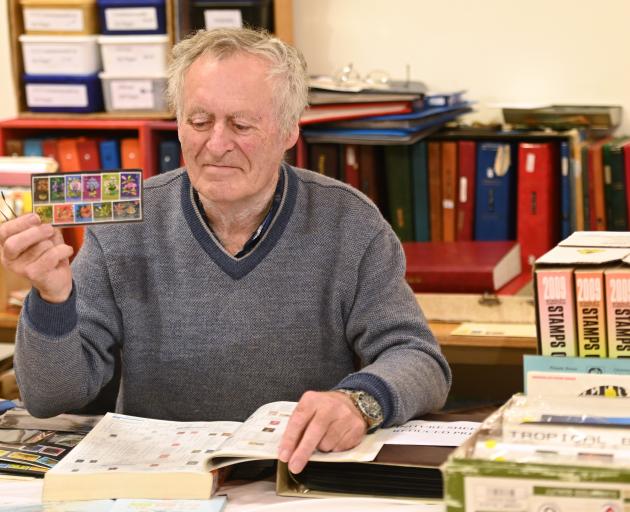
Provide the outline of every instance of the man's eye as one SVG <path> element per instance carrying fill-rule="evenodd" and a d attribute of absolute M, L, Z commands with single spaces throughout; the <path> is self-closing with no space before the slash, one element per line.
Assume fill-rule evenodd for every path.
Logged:
<path fill-rule="evenodd" d="M 189 122 L 192 127 L 196 130 L 202 130 L 207 129 L 209 125 L 209 121 L 205 120 L 190 120 Z"/>
<path fill-rule="evenodd" d="M 251 126 L 247 125 L 237 123 L 234 123 L 234 127 L 237 131 L 244 132 L 249 130 Z"/>

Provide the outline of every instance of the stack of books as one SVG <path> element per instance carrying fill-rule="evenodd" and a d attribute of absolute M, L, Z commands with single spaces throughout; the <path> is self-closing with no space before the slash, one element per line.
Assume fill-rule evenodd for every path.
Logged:
<path fill-rule="evenodd" d="M 447 123 L 472 110 L 471 103 L 465 99 L 463 90 L 444 93 L 430 93 L 421 82 L 390 82 L 386 88 L 372 89 L 351 92 L 326 90 L 321 88 L 317 81 L 312 80 L 309 96 L 309 108 L 301 119 L 301 124 L 307 127 L 303 129 L 303 134 L 308 143 L 321 142 L 371 144 L 389 145 L 394 144 L 412 144 L 436 131 Z"/>

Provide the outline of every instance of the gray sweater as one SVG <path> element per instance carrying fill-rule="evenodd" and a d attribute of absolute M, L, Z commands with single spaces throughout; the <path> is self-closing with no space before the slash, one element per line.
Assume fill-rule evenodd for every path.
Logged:
<path fill-rule="evenodd" d="M 74 290 L 65 304 L 46 304 L 33 289 L 27 300 L 18 325 L 15 361 L 17 379 L 26 406 L 35 416 L 48 416 L 83 407 L 112 379 L 117 360 L 121 360 L 121 385 L 116 409 L 126 414 L 177 420 L 243 420 L 263 403 L 279 400 L 297 401 L 305 390 L 362 389 L 374 395 L 383 406 L 387 425 L 396 424 L 443 405 L 450 383 L 450 371 L 404 277 L 405 261 L 399 241 L 376 207 L 359 192 L 337 181 L 283 164 L 281 171 L 285 173 L 283 200 L 268 230 L 252 252 L 237 260 L 224 251 L 204 222 L 195 203 L 187 173 L 181 169 L 146 180 L 144 190 L 144 222 L 93 226 L 86 230 L 84 244 L 73 263 Z"/>

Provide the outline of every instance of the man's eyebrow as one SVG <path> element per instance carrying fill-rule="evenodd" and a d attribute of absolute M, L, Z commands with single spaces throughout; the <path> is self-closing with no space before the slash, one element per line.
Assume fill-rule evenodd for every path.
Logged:
<path fill-rule="evenodd" d="M 187 112 L 187 116 L 191 116 L 199 114 L 206 115 L 210 115 L 206 110 L 200 107 L 194 107 L 189 111 Z"/>
<path fill-rule="evenodd" d="M 249 120 L 257 122 L 258 122 L 263 118 L 259 115 L 257 115 L 250 111 L 237 111 L 230 114 L 229 117 L 233 119 L 242 119 Z"/>

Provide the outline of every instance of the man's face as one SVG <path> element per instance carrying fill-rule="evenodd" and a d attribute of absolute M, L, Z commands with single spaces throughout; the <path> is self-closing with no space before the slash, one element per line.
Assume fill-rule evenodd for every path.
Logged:
<path fill-rule="evenodd" d="M 189 176 L 194 188 L 207 200 L 225 205 L 234 205 L 245 203 L 268 195 L 275 186 L 278 168 L 285 151 L 296 142 L 298 134 L 297 126 L 290 135 L 282 135 L 273 104 L 273 82 L 266 79 L 268 64 L 259 58 L 246 54 L 238 54 L 221 60 L 206 55 L 199 58 L 190 66 L 184 78 L 182 119 L 178 120 L 178 131 Z"/>

